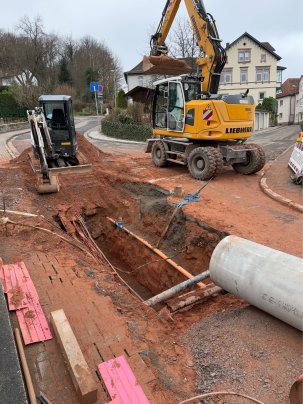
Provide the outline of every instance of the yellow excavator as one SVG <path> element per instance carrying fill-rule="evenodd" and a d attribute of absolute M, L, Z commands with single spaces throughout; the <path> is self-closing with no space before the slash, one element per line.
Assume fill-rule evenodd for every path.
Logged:
<path fill-rule="evenodd" d="M 192 176 L 199 180 L 207 180 L 219 174 L 224 165 L 231 165 L 236 172 L 247 175 L 255 173 L 263 168 L 265 161 L 265 155 L 263 150 L 259 145 L 245 142 L 252 134 L 255 108 L 253 97 L 248 95 L 249 89 L 241 94 L 218 94 L 221 73 L 226 61 L 226 53 L 221 44 L 215 22 L 212 16 L 206 11 L 202 0 L 184 0 L 186 5 L 199 51 L 199 55 L 196 62 L 197 68 L 197 73 L 188 73 L 192 70 L 184 60 L 175 59 L 168 56 L 168 50 L 165 41 L 182 0 L 168 0 L 164 8 L 161 20 L 156 33 L 151 38 L 151 51 L 150 56 L 145 56 L 143 62 L 143 69 L 146 74 L 176 75 L 154 82 L 155 92 L 152 109 L 153 138 L 147 141 L 146 153 L 152 153 L 152 158 L 155 165 L 161 167 L 171 162 L 187 165 Z"/>

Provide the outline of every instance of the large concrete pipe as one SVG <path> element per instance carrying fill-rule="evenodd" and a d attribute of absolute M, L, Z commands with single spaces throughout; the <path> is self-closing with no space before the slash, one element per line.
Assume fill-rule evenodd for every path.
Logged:
<path fill-rule="evenodd" d="M 242 298 L 251 304 L 289 324 L 302 331 L 303 327 L 303 260 L 299 258 L 248 240 L 235 236 L 229 236 L 221 240 L 216 247 L 212 255 L 210 263 L 210 276 L 214 283 L 231 293 Z"/>

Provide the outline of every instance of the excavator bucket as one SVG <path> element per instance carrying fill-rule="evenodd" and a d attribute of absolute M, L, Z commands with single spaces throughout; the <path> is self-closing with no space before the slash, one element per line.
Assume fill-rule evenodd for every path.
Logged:
<path fill-rule="evenodd" d="M 143 69 L 144 73 L 149 74 L 177 75 L 182 74 L 188 73 L 192 71 L 192 68 L 183 60 L 181 60 L 162 55 L 160 56 L 144 56 L 143 61 Z"/>
<path fill-rule="evenodd" d="M 57 176 L 55 175 L 51 175 L 49 176 L 49 180 L 44 180 L 42 176 L 39 175 L 37 178 L 36 188 L 38 193 L 41 194 L 55 193 L 59 192 L 60 188 L 60 184 Z"/>

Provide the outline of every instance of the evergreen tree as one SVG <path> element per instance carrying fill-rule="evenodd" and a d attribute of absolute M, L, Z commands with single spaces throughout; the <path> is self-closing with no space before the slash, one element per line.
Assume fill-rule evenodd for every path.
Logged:
<path fill-rule="evenodd" d="M 71 75 L 68 69 L 68 65 L 67 61 L 65 57 L 63 57 L 60 62 L 59 67 L 59 73 L 58 80 L 60 84 L 72 84 L 72 80 Z"/>
<path fill-rule="evenodd" d="M 117 95 L 117 107 L 120 108 L 125 108 L 123 109 L 127 108 L 127 98 L 125 97 L 125 93 L 123 89 L 120 89 Z"/>
<path fill-rule="evenodd" d="M 99 76 L 98 70 L 96 70 L 91 67 L 90 67 L 86 69 L 85 73 L 86 81 L 89 86 L 90 82 L 98 82 Z"/>

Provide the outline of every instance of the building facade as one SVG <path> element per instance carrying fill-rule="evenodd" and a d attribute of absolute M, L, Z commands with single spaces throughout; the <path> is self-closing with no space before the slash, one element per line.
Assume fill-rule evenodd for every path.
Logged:
<path fill-rule="evenodd" d="M 278 125 L 290 125 L 296 123 L 296 111 L 296 106 L 299 105 L 298 98 L 300 78 L 288 78 L 282 85 L 282 90 L 278 93 L 276 97 L 278 102 L 278 109 L 277 113 L 278 117 Z"/>
<path fill-rule="evenodd" d="M 256 39 L 246 32 L 230 44 L 226 45 L 227 62 L 221 74 L 219 93 L 225 93 L 234 94 L 244 92 L 249 88 L 249 94 L 253 96 L 256 104 L 262 103 L 263 99 L 267 97 L 271 97 L 276 98 L 276 90 L 281 86 L 282 80 L 282 72 L 286 67 L 278 66 L 278 62 L 282 58 L 275 53 L 275 49 L 267 42 L 260 42 Z"/>
<path fill-rule="evenodd" d="M 301 75 L 301 77 L 299 80 L 298 91 L 296 95 L 295 116 L 295 123 L 299 123 L 303 122 L 303 75 Z"/>

